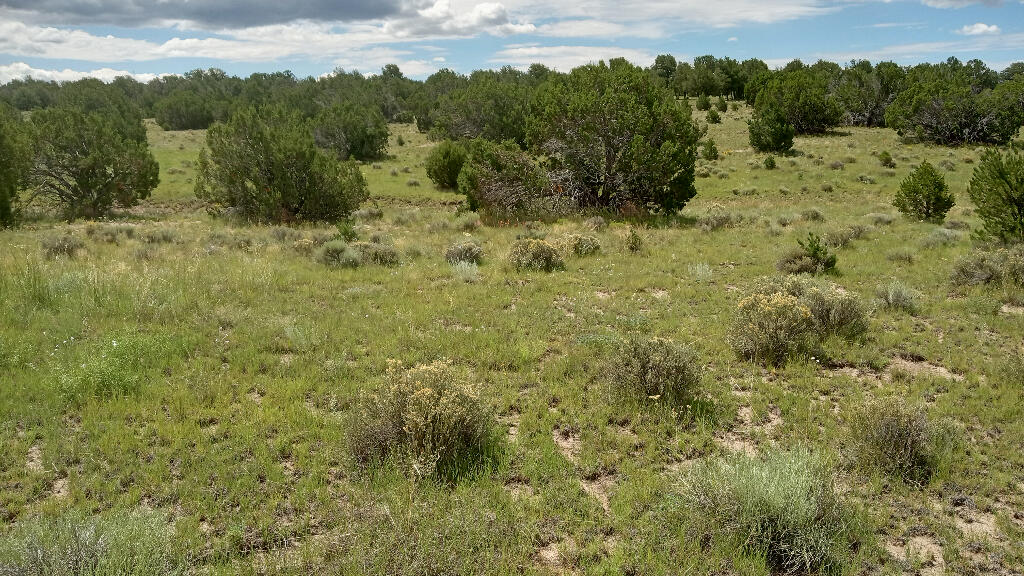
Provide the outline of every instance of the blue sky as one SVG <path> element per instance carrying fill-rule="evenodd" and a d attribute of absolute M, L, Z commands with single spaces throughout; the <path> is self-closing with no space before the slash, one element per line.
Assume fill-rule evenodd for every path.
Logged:
<path fill-rule="evenodd" d="M 838 2 L 821 0 L 654 0 L 646 2 L 533 0 L 472 1 L 468 0 L 307 0 L 299 4 L 270 0 L 0 0 L 0 83 L 30 74 L 38 78 L 65 80 L 91 75 L 107 79 L 127 73 L 142 79 L 216 66 L 237 75 L 290 69 L 298 76 L 321 75 L 338 67 L 372 74 L 388 63 L 396 63 L 411 77 L 422 78 L 445 66 L 461 72 L 509 65 L 524 67 L 536 61 L 563 70 L 592 61 L 621 56 L 647 66 L 658 53 L 670 53 L 683 60 L 708 53 L 740 59 L 759 57 L 776 67 L 792 59 L 847 61 L 856 57 L 909 64 L 957 56 L 963 60 L 980 58 L 997 70 L 1024 58 L 1024 0 L 907 0 Z"/>

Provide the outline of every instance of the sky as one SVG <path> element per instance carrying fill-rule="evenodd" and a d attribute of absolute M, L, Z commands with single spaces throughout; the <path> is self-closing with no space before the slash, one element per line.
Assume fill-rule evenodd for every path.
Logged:
<path fill-rule="evenodd" d="M 1024 59 L 1024 0 L 651 0 L 643 2 L 612 0 L 507 0 L 484 2 L 468 0 L 101 0 L 0 0 L 0 83 L 27 76 L 48 80 L 74 80 L 88 75 L 108 80 L 123 74 L 142 80 L 214 66 L 234 75 L 289 70 L 300 77 L 324 75 L 338 68 L 372 75 L 389 63 L 397 64 L 408 77 L 421 79 L 444 67 L 462 72 L 508 65 L 525 68 L 535 61 L 563 71 L 586 63 L 620 57 L 648 67 L 658 54 L 669 53 L 684 61 L 707 53 L 741 60 L 757 56 L 776 68 L 797 57 L 809 63 L 821 59 L 844 63 L 853 59 L 890 60 L 903 64 L 940 61 L 954 55 L 964 61 L 979 58 L 997 70 Z"/>

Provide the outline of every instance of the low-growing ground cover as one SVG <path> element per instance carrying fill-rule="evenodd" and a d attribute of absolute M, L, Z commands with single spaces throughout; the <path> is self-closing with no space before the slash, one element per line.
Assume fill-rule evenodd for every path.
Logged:
<path fill-rule="evenodd" d="M 151 561 L 134 563 L 133 573 L 546 574 L 766 574 L 787 569 L 866 574 L 1017 573 L 1024 564 L 1024 430 L 1019 372 L 1024 338 L 1024 289 L 1019 285 L 953 281 L 959 259 L 979 250 L 968 234 L 980 225 L 965 190 L 981 151 L 901 144 L 891 130 L 851 128 L 827 136 L 795 138 L 795 156 L 778 156 L 773 170 L 749 147 L 745 106 L 710 127 L 720 159 L 698 162 L 697 196 L 676 220 L 592 223 L 582 218 L 533 225 L 482 226 L 474 214 L 456 213 L 460 196 L 432 188 L 423 163 L 432 145 L 410 125 L 393 125 L 390 158 L 361 166 L 372 193 L 346 239 L 333 227 L 234 227 L 208 217 L 191 193 L 201 133 L 167 133 L 148 127 L 163 181 L 152 197 L 114 223 L 54 224 L 40 220 L 0 235 L 0 530 L 0 574 L 34 550 L 59 556 L 67 531 L 110 532 L 107 542 L 135 541 Z M 813 231 L 838 256 L 835 272 L 814 278 L 856 298 L 867 311 L 867 330 L 825 336 L 781 362 L 758 363 L 739 356 L 730 339 L 742 301 L 778 272 L 775 264 Z M 657 338 L 686 347 L 701 364 L 678 401 L 622 392 L 615 360 L 629 340 Z M 945 219 L 958 229 L 903 218 L 891 205 L 900 182 L 924 159 L 941 170 L 957 202 Z M 893 454 L 917 432 L 899 428 L 923 413 L 950 437 L 927 474 L 907 475 L 908 465 L 862 462 L 862 454 Z M 565 269 L 535 270 L 509 261 L 514 244 L 542 239 L 559 252 Z M 352 442 L 360 417 L 388 412 L 388 440 L 362 459 Z M 485 454 L 452 474 L 435 474 L 429 454 L 443 454 L 447 437 Z M 903 401 L 912 416 L 891 418 L 869 439 L 859 439 L 867 407 Z M 484 253 L 473 274 L 453 267 L 449 247 L 472 240 Z M 433 365 L 452 372 L 449 396 L 415 376 Z M 322 258 L 326 246 L 357 255 L 355 265 L 329 265 Z M 574 234 L 596 239 L 600 249 L 584 255 L 562 240 Z M 364 403 L 395 387 L 377 412 Z M 896 169 L 878 162 L 881 151 L 891 152 Z M 395 377 L 396 361 L 412 371 Z"/>

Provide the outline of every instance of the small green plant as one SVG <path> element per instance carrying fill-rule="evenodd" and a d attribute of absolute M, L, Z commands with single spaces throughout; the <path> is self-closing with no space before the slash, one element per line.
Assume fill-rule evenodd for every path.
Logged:
<path fill-rule="evenodd" d="M 381 208 L 374 206 L 369 206 L 371 207 L 362 208 L 352 213 L 352 218 L 368 222 L 380 220 L 384 217 L 384 213 Z"/>
<path fill-rule="evenodd" d="M 642 251 L 644 246 L 644 242 L 643 237 L 639 234 L 635 228 L 631 228 L 626 240 L 626 249 L 633 253 L 638 253 Z"/>
<path fill-rule="evenodd" d="M 763 165 L 766 170 L 775 170 L 777 167 L 776 159 L 773 155 L 769 155 L 764 158 Z"/>
<path fill-rule="evenodd" d="M 482 226 L 481 218 L 477 212 L 465 212 L 456 218 L 454 225 L 455 228 L 466 232 L 470 232 L 474 231 Z"/>
<path fill-rule="evenodd" d="M 396 139 L 396 143 L 399 147 L 404 146 L 406 142 L 404 138 L 401 134 L 399 134 Z"/>
<path fill-rule="evenodd" d="M 787 153 L 792 149 L 794 140 L 795 130 L 793 125 L 789 124 L 781 114 L 774 112 L 758 112 L 748 124 L 749 140 L 752 147 L 759 152 Z"/>
<path fill-rule="evenodd" d="M 723 96 L 719 96 L 715 104 L 716 107 L 719 112 L 724 113 L 729 109 L 728 104 Z"/>
<path fill-rule="evenodd" d="M 528 239 L 520 239 L 513 242 L 509 256 L 509 262 L 515 270 L 533 270 L 547 272 L 565 269 L 565 263 L 558 251 L 553 245 L 543 240 L 530 238 Z"/>
<path fill-rule="evenodd" d="M 821 209 L 815 207 L 811 207 L 803 210 L 800 212 L 800 216 L 803 220 L 811 222 L 820 222 L 825 220 L 825 216 Z"/>
<path fill-rule="evenodd" d="M 891 169 L 896 167 L 896 163 L 891 154 L 887 151 L 882 151 L 878 157 L 880 165 L 883 167 Z"/>
<path fill-rule="evenodd" d="M 851 452 L 856 463 L 864 469 L 875 469 L 913 484 L 927 483 L 935 474 L 947 466 L 958 443 L 955 428 L 944 422 L 936 422 L 930 419 L 923 408 L 908 405 L 897 399 L 870 402 L 857 410 L 852 420 L 850 434 Z"/>
<path fill-rule="evenodd" d="M 893 204 L 901 213 L 916 219 L 931 222 L 941 223 L 950 209 L 955 205 L 954 195 L 950 192 L 943 176 L 929 162 L 925 161 L 902 182 L 894 200 Z"/>
<path fill-rule="evenodd" d="M 327 266 L 345 268 L 356 268 L 360 266 L 362 262 L 362 258 L 361 253 L 343 241 L 339 240 L 333 240 L 326 243 L 317 250 L 315 258 L 318 262 Z"/>
<path fill-rule="evenodd" d="M 701 155 L 704 160 L 711 161 L 716 161 L 720 157 L 718 148 L 714 140 L 709 138 L 703 143 L 701 151 Z"/>
<path fill-rule="evenodd" d="M 447 480 L 455 480 L 471 472 L 492 455 L 495 441 L 491 413 L 481 401 L 476 388 L 460 376 L 448 361 L 439 361 L 405 370 L 399 363 L 389 366 L 382 386 L 362 399 L 351 424 L 350 445 L 357 462 L 365 467 L 393 462 L 414 478 L 438 477 Z"/>
<path fill-rule="evenodd" d="M 465 240 L 454 243 L 446 249 L 445 256 L 446 261 L 453 265 L 462 262 L 476 264 L 482 264 L 484 256 L 484 249 L 475 240 Z"/>
<path fill-rule="evenodd" d="M 1000 248 L 993 250 L 977 250 L 961 258 L 955 263 L 951 276 L 951 280 L 954 285 L 960 287 L 987 285 L 1024 287 L 1024 244 L 1019 244 L 1008 248 Z"/>
<path fill-rule="evenodd" d="M 697 110 L 702 111 L 709 111 L 712 105 L 711 100 L 709 96 L 705 94 L 700 94 L 696 100 L 695 106 Z"/>
<path fill-rule="evenodd" d="M 595 232 L 599 232 L 607 228 L 608 224 L 606 220 L 601 216 L 595 216 L 588 218 L 583 222 L 584 226 Z"/>
<path fill-rule="evenodd" d="M 705 538 L 730 546 L 735 546 L 754 556 L 763 557 L 774 574 L 841 574 L 851 561 L 858 543 L 864 539 L 862 522 L 854 509 L 842 501 L 836 490 L 835 474 L 830 462 L 803 449 L 791 451 L 772 449 L 759 458 L 738 454 L 698 463 L 683 480 L 683 492 L 686 503 L 693 514 L 691 527 Z"/>
<path fill-rule="evenodd" d="M 877 296 L 882 309 L 900 311 L 914 315 L 918 312 L 919 308 L 920 293 L 897 280 L 888 283 L 878 287 L 877 292 Z"/>
<path fill-rule="evenodd" d="M 690 347 L 659 338 L 650 339 L 637 337 L 631 337 L 624 342 L 620 349 L 611 369 L 611 378 L 614 388 L 627 397 L 662 401 L 677 406 L 683 405 L 693 400 L 698 393 L 703 370 L 699 357 Z"/>
<path fill-rule="evenodd" d="M 721 124 L 721 117 L 719 113 L 716 109 L 713 108 L 708 110 L 706 117 L 706 119 L 709 124 Z"/>
<path fill-rule="evenodd" d="M 791 274 L 798 274 L 802 273 L 817 274 L 826 273 L 834 270 L 837 262 L 837 256 L 828 247 L 821 237 L 811 232 L 806 239 L 798 240 L 799 247 L 789 252 L 776 264 L 779 271 Z"/>
<path fill-rule="evenodd" d="M 336 225 L 337 237 L 346 242 L 351 242 L 358 239 L 358 234 L 352 221 L 348 219 L 340 220 Z"/>

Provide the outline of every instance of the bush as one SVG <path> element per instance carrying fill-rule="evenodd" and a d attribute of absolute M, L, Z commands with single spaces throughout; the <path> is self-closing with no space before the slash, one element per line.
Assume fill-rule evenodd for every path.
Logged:
<path fill-rule="evenodd" d="M 36 199 L 58 206 L 66 219 L 106 217 L 116 208 L 128 209 L 147 197 L 159 182 L 159 166 L 149 149 L 140 118 L 134 123 L 129 117 L 97 112 L 88 113 L 78 108 L 51 108 L 33 112 L 31 119 L 38 137 L 35 143 L 35 157 L 27 178 L 27 185 Z"/>
<path fill-rule="evenodd" d="M 173 531 L 156 512 L 107 512 L 100 516 L 90 517 L 76 511 L 67 511 L 55 516 L 22 519 L 0 541 L 0 574 L 7 576 L 44 576 L 57 575 L 80 576 L 163 576 L 184 574 L 184 560 L 172 549 Z"/>
<path fill-rule="evenodd" d="M 938 223 L 943 221 L 947 213 L 955 205 L 954 196 L 948 191 L 948 187 L 943 177 L 929 162 L 925 161 L 917 168 L 902 182 L 893 202 L 894 206 L 907 216 L 921 220 Z"/>
<path fill-rule="evenodd" d="M 742 215 L 730 213 L 723 205 L 716 203 L 712 203 L 707 209 L 705 213 L 697 218 L 697 224 L 703 231 L 708 232 L 716 230 L 725 227 L 730 227 L 738 224 L 743 221 Z"/>
<path fill-rule="evenodd" d="M 896 163 L 891 154 L 887 151 L 884 151 L 879 154 L 878 158 L 881 166 L 887 168 L 891 169 L 896 167 Z"/>
<path fill-rule="evenodd" d="M 550 196 L 551 183 L 546 172 L 538 166 L 534 160 L 513 143 L 496 144 L 485 140 L 474 140 L 467 144 L 467 159 L 458 178 L 458 192 L 466 196 L 469 209 L 473 211 L 481 210 L 498 220 L 518 220 L 543 215 L 557 209 Z"/>
<path fill-rule="evenodd" d="M 1024 155 L 1019 148 L 1013 148 L 1003 153 L 996 150 L 986 151 L 974 171 L 968 192 L 977 209 L 977 213 L 984 223 L 978 234 L 983 237 L 997 239 L 1004 242 L 1024 242 Z"/>
<path fill-rule="evenodd" d="M 802 210 L 800 214 L 801 219 L 811 222 L 820 222 L 825 220 L 824 213 L 820 209 L 815 207 L 813 207 Z"/>
<path fill-rule="evenodd" d="M 764 158 L 763 165 L 766 170 L 774 170 L 778 167 L 774 156 L 769 155 Z"/>
<path fill-rule="evenodd" d="M 47 258 L 56 258 L 60 256 L 64 256 L 70 258 L 74 258 L 79 250 L 84 249 L 85 244 L 80 238 L 69 232 L 63 234 L 46 236 L 41 241 L 42 248 Z"/>
<path fill-rule="evenodd" d="M 381 266 L 392 267 L 400 264 L 400 255 L 396 248 L 392 245 L 379 242 L 354 242 L 349 246 L 358 252 L 362 263 L 370 262 Z"/>
<path fill-rule="evenodd" d="M 792 355 L 808 350 L 813 342 L 815 324 L 811 311 L 794 296 L 780 292 L 769 294 L 755 293 L 739 301 L 737 317 L 732 325 L 729 341 L 734 350 L 742 357 L 758 363 L 770 365 L 781 365 Z"/>
<path fill-rule="evenodd" d="M 135 237 L 136 227 L 132 225 L 116 224 L 108 224 L 90 223 L 85 230 L 88 237 L 113 244 L 120 244 L 121 238 L 126 238 L 130 239 Z"/>
<path fill-rule="evenodd" d="M 312 120 L 311 125 L 312 133 L 315 144 L 322 149 L 329 150 L 336 159 L 342 161 L 352 159 L 364 161 L 383 157 L 387 148 L 389 133 L 387 123 L 377 106 L 368 106 L 349 101 L 323 108 Z"/>
<path fill-rule="evenodd" d="M 851 422 L 851 451 L 855 462 L 865 469 L 876 469 L 907 482 L 917 484 L 925 483 L 947 464 L 956 445 L 955 431 L 950 425 L 933 422 L 923 408 L 908 406 L 898 399 L 871 402 L 857 410 Z"/>
<path fill-rule="evenodd" d="M 78 406 L 91 399 L 104 399 L 127 396 L 137 393 L 143 385 L 142 364 L 147 352 L 136 334 L 104 342 L 98 351 L 90 355 L 83 362 L 61 367 L 57 370 L 56 387 L 62 398 L 70 404 Z"/>
<path fill-rule="evenodd" d="M 807 308 L 813 317 L 815 331 L 818 336 L 823 338 L 829 335 L 836 335 L 849 339 L 858 338 L 866 332 L 868 327 L 868 312 L 856 296 L 837 285 L 829 282 L 819 282 L 803 277 L 788 276 L 783 278 L 764 278 L 757 280 L 752 292 L 768 296 L 779 293 L 796 297 L 801 305 Z"/>
<path fill-rule="evenodd" d="M 458 178 L 466 159 L 466 152 L 464 148 L 456 143 L 446 140 L 435 147 L 426 158 L 426 171 L 428 176 L 439 189 L 455 189 L 458 185 Z"/>
<path fill-rule="evenodd" d="M 870 213 L 864 216 L 875 226 L 890 225 L 896 221 L 893 215 L 884 213 Z"/>
<path fill-rule="evenodd" d="M 150 244 L 167 244 L 174 243 L 178 237 L 176 231 L 170 228 L 157 228 L 155 229 L 150 229 L 143 232 L 142 237 L 143 242 Z"/>
<path fill-rule="evenodd" d="M 556 248 L 546 241 L 537 239 L 520 239 L 513 242 L 509 256 L 509 263 L 517 270 L 534 270 L 548 272 L 565 269 L 564 261 Z"/>
<path fill-rule="evenodd" d="M 933 248 L 952 245 L 960 241 L 962 235 L 958 231 L 944 228 L 937 228 L 922 240 L 922 245 L 926 248 Z"/>
<path fill-rule="evenodd" d="M 596 237 L 591 235 L 567 234 L 560 239 L 559 244 L 565 250 L 577 256 L 583 257 L 593 255 L 601 251 L 600 241 Z"/>
<path fill-rule="evenodd" d="M 684 499 L 694 514 L 693 528 L 701 533 L 700 539 L 715 540 L 721 538 L 753 555 L 764 557 L 772 573 L 804 574 L 817 573 L 842 573 L 862 537 L 859 517 L 840 498 L 836 491 L 834 472 L 828 462 L 803 450 L 789 452 L 772 448 L 759 459 L 739 454 L 698 463 L 683 481 Z"/>
<path fill-rule="evenodd" d="M 28 124 L 21 119 L 21 114 L 0 101 L 0 156 L 3 160 L 0 164 L 0 229 L 16 224 L 18 208 L 17 195 L 28 176 L 31 167 L 32 155 L 32 142 Z"/>
<path fill-rule="evenodd" d="M 382 209 L 378 207 L 367 207 L 354 211 L 351 215 L 353 218 L 369 222 L 380 220 L 384 217 L 384 213 Z"/>
<path fill-rule="evenodd" d="M 207 202 L 212 214 L 222 214 L 229 209 L 249 222 L 337 221 L 345 218 L 368 198 L 366 183 L 358 167 L 354 162 L 341 162 L 316 147 L 309 125 L 298 112 L 279 108 L 249 108 L 237 111 L 226 124 L 215 124 L 207 133 L 207 147 L 200 154 L 196 188 L 197 197 Z"/>
<path fill-rule="evenodd" d="M 475 283 L 479 278 L 479 268 L 477 264 L 471 262 L 459 261 L 452 263 L 452 271 L 455 278 L 466 283 Z"/>
<path fill-rule="evenodd" d="M 718 111 L 714 109 L 710 109 L 707 113 L 706 120 L 708 124 L 721 124 L 721 117 Z"/>
<path fill-rule="evenodd" d="M 782 116 L 774 113 L 755 113 L 754 117 L 748 124 L 749 140 L 751 145 L 756 151 L 763 152 L 786 153 L 792 149 L 795 131 L 792 125 L 788 124 Z"/>
<path fill-rule="evenodd" d="M 709 111 L 712 105 L 710 97 L 706 94 L 702 94 L 697 97 L 696 101 L 695 108 L 700 111 Z"/>
<path fill-rule="evenodd" d="M 614 387 L 626 396 L 634 398 L 660 400 L 675 406 L 682 406 L 693 400 L 698 393 L 703 370 L 699 357 L 691 348 L 660 338 L 651 339 L 631 337 L 621 347 L 611 369 L 611 377 Z"/>
<path fill-rule="evenodd" d="M 955 263 L 952 274 L 952 283 L 957 286 L 998 285 L 1024 287 L 1024 245 L 1018 245 L 1008 248 L 1001 248 L 994 250 L 980 250 L 963 257 Z"/>
<path fill-rule="evenodd" d="M 720 156 L 717 146 L 714 140 L 709 138 L 709 139 L 705 141 L 702 147 L 701 155 L 704 160 L 711 161 L 718 160 Z"/>
<path fill-rule="evenodd" d="M 316 261 L 325 265 L 334 267 L 353 268 L 359 267 L 362 262 L 362 257 L 360 252 L 350 246 L 345 242 L 341 240 L 333 240 L 322 245 L 316 254 Z"/>
<path fill-rule="evenodd" d="M 851 241 L 863 237 L 867 231 L 867 227 L 860 225 L 853 225 L 844 228 L 827 232 L 824 237 L 824 241 L 827 246 L 834 248 L 842 248 L 848 245 Z"/>
<path fill-rule="evenodd" d="M 786 254 L 777 263 L 777 270 L 790 274 L 798 274 L 802 273 L 817 274 L 829 272 L 835 268 L 837 260 L 837 256 L 829 250 L 825 242 L 817 235 L 809 232 L 807 240 L 798 240 L 799 247 Z"/>
<path fill-rule="evenodd" d="M 920 293 L 897 280 L 895 280 L 887 284 L 878 287 L 877 294 L 882 309 L 901 311 L 914 315 L 918 312 L 919 306 L 918 302 L 921 296 Z"/>
<path fill-rule="evenodd" d="M 493 450 L 492 418 L 489 410 L 480 400 L 477 390 L 457 374 L 453 366 L 444 360 L 421 366 L 402 371 L 400 364 L 388 367 L 384 384 L 371 394 L 364 397 L 354 415 L 351 427 L 350 445 L 357 462 L 364 466 L 378 465 L 386 461 L 394 462 L 413 477 L 424 478 L 433 476 L 448 480 L 454 480 L 470 472 L 489 458 Z"/>
<path fill-rule="evenodd" d="M 644 242 L 643 237 L 639 234 L 635 228 L 631 228 L 626 240 L 626 248 L 632 253 L 638 253 L 642 251 L 644 246 Z"/>
<path fill-rule="evenodd" d="M 163 129 L 168 131 L 187 130 L 199 130 L 206 129 L 214 122 L 214 111 L 209 100 L 193 91 L 185 89 L 179 89 L 160 99 L 154 106 L 154 117 L 157 124 Z"/>
<path fill-rule="evenodd" d="M 723 96 L 719 96 L 716 102 L 715 106 L 719 112 L 724 113 L 728 110 L 728 104 Z"/>
<path fill-rule="evenodd" d="M 449 263 L 454 264 L 461 262 L 476 264 L 481 264 L 484 257 L 484 251 L 480 245 L 475 241 L 471 240 L 467 240 L 454 243 L 447 248 L 445 254 L 445 258 Z"/>
<path fill-rule="evenodd" d="M 593 216 L 585 220 L 583 224 L 588 228 L 596 232 L 604 230 L 608 225 L 607 221 L 601 216 Z"/>

